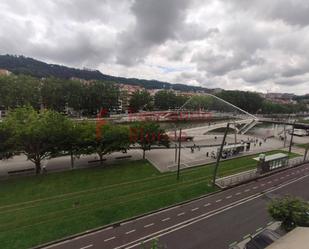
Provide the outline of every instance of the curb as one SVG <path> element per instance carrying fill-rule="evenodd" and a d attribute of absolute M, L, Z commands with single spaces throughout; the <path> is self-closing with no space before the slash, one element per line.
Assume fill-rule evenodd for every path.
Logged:
<path fill-rule="evenodd" d="M 308 162 L 304 163 L 297 164 L 292 167 L 284 169 L 279 170 L 275 172 L 272 172 L 269 174 L 254 178 L 226 188 L 216 191 L 194 198 L 178 203 L 165 207 L 152 211 L 135 216 L 131 217 L 132 218 L 125 219 L 109 224 L 95 228 L 90 230 L 65 237 L 64 238 L 45 243 L 34 247 L 29 248 L 32 249 L 40 249 L 69 240 L 70 240 L 86 235 L 111 227 L 115 228 L 121 225 L 121 223 L 129 222 L 136 219 L 147 216 L 166 210 L 179 206 L 184 205 L 193 201 L 195 201 L 211 196 L 229 189 L 235 188 L 235 187 L 246 184 L 250 182 L 255 181 L 262 178 L 273 175 L 275 174 L 286 170 L 295 168 L 305 164 L 308 163 Z"/>
<path fill-rule="evenodd" d="M 163 211 L 179 206 L 184 205 L 193 201 L 195 201 L 214 195 L 223 191 L 222 189 L 216 191 L 191 199 L 178 203 L 158 209 L 145 213 L 126 219 L 125 219 L 112 223 L 102 226 L 83 232 L 68 236 L 61 239 L 56 240 L 49 242 L 33 247 L 29 248 L 32 249 L 40 249 L 69 240 L 75 239 L 75 238 L 86 235 L 111 227 L 115 228 L 121 225 L 121 223 L 129 222 L 133 220 L 147 216 Z"/>

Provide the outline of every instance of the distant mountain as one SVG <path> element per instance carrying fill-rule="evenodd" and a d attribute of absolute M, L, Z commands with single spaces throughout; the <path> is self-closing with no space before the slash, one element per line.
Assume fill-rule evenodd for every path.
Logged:
<path fill-rule="evenodd" d="M 45 77 L 54 77 L 64 79 L 69 79 L 73 77 L 88 80 L 101 80 L 133 85 L 139 85 L 144 87 L 148 89 L 171 89 L 183 91 L 203 91 L 212 92 L 212 90 L 205 88 L 192 86 L 181 84 L 171 84 L 171 83 L 153 80 L 148 80 L 132 78 L 117 77 L 103 74 L 98 70 L 79 69 L 67 67 L 62 65 L 50 64 L 30 58 L 22 56 L 4 55 L 0 55 L 0 68 L 8 70 L 15 74 L 24 74 L 29 75 L 40 78 Z"/>

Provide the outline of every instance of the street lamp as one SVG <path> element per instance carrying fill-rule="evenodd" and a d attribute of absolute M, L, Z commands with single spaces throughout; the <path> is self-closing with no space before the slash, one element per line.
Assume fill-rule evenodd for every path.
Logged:
<path fill-rule="evenodd" d="M 217 156 L 216 164 L 214 169 L 213 180 L 213 184 L 212 182 L 213 187 L 215 187 L 215 183 L 217 174 L 218 168 L 222 154 L 224 145 L 226 140 L 227 135 L 230 125 L 230 123 L 227 123 L 227 124 L 224 135 L 222 141 L 220 148 L 219 154 Z"/>

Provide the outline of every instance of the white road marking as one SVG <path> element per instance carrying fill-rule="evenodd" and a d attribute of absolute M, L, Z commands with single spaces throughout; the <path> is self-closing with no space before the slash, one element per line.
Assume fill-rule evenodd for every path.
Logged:
<path fill-rule="evenodd" d="M 104 240 L 104 242 L 107 242 L 116 238 L 115 235 L 114 237 L 110 237 L 110 238 Z"/>
<path fill-rule="evenodd" d="M 251 235 L 252 234 L 248 234 L 244 236 L 243 239 L 246 239 L 250 237 Z"/>
<path fill-rule="evenodd" d="M 177 216 L 182 216 L 186 213 L 184 212 L 177 214 Z"/>
<path fill-rule="evenodd" d="M 211 205 L 210 203 L 206 203 L 208 204 L 204 204 L 204 207 L 207 207 Z"/>
<path fill-rule="evenodd" d="M 195 217 L 177 224 L 173 226 L 163 229 L 152 234 L 148 234 L 147 236 L 143 237 L 131 242 L 120 246 L 113 249 L 116 249 L 125 248 L 129 249 L 133 248 L 141 244 L 141 242 L 147 243 L 155 238 L 159 238 L 163 236 L 184 228 L 196 223 L 214 216 L 231 209 L 258 198 L 260 198 L 266 193 L 269 193 L 287 186 L 293 183 L 303 180 L 303 179 L 308 177 L 309 175 L 308 175 L 300 177 L 299 179 L 294 179 L 290 181 L 279 186 L 270 188 L 266 192 L 262 194 L 255 194 L 251 196 L 245 198 L 239 201 L 235 201 L 234 203 L 229 204 L 213 213 L 211 212 L 203 214 L 197 217 Z"/>
<path fill-rule="evenodd" d="M 92 244 L 79 248 L 82 249 L 86 249 L 94 246 L 92 245 L 94 244 Z"/>
<path fill-rule="evenodd" d="M 163 222 L 170 220 L 172 218 L 167 217 L 169 218 L 162 219 Z"/>
<path fill-rule="evenodd" d="M 242 193 L 239 192 L 234 195 L 240 195 Z"/>
<path fill-rule="evenodd" d="M 191 209 L 192 213 L 193 212 L 199 209 L 198 207 L 196 208 Z"/>
<path fill-rule="evenodd" d="M 144 226 L 144 228 L 146 228 L 150 227 L 154 225 L 154 223 L 151 223 Z"/>
<path fill-rule="evenodd" d="M 280 177 L 280 179 L 284 179 L 284 177 Z"/>
<path fill-rule="evenodd" d="M 134 229 L 132 230 L 127 232 L 124 234 L 129 234 L 135 232 L 137 230 Z"/>
<path fill-rule="evenodd" d="M 223 201 L 221 200 L 223 199 L 220 199 L 216 200 L 216 203 Z"/>
<path fill-rule="evenodd" d="M 250 190 L 251 189 L 247 189 L 243 192 L 249 192 Z"/>
<path fill-rule="evenodd" d="M 271 181 L 266 182 L 269 184 L 273 182 Z"/>
<path fill-rule="evenodd" d="M 265 184 L 261 184 L 261 187 L 265 186 Z"/>
<path fill-rule="evenodd" d="M 257 189 L 259 187 L 256 186 L 254 187 L 253 188 L 253 189 Z"/>
<path fill-rule="evenodd" d="M 230 195 L 231 196 L 227 196 L 226 199 L 229 199 L 233 197 Z"/>

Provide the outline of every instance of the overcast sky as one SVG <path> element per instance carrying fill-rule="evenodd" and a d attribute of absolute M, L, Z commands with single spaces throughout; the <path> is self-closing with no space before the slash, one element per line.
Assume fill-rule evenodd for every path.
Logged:
<path fill-rule="evenodd" d="M 309 0 L 142 0 L 0 0 L 0 53 L 23 55 L 46 61 L 80 68 L 84 67 L 98 69 L 103 73 L 119 76 L 134 77 L 197 85 L 212 88 L 248 90 L 267 92 L 289 92 L 299 94 L 309 93 Z"/>

